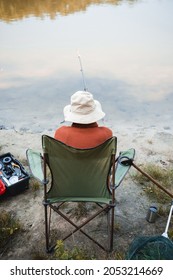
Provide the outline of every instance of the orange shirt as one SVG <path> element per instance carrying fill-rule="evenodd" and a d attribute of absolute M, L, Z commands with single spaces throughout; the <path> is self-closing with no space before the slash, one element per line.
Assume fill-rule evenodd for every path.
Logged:
<path fill-rule="evenodd" d="M 55 133 L 54 138 L 66 144 L 75 148 L 82 148 L 80 149 L 87 148 L 91 148 L 97 146 L 101 144 L 113 136 L 112 132 L 109 128 L 105 127 L 99 127 L 97 123 L 94 123 L 86 125 L 73 123 L 72 126 L 63 126 L 57 129 Z"/>

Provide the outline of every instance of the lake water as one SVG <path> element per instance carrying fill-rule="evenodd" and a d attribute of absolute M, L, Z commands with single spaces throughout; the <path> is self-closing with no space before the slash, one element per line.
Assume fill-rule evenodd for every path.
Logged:
<path fill-rule="evenodd" d="M 89 0 L 78 1 L 40 0 L 0 0 L 0 96 L 1 100 L 0 123 L 1 127 L 40 131 L 47 129 L 54 130 L 63 119 L 63 107 L 69 103 L 71 94 L 84 88 L 78 56 L 78 51 L 80 52 L 87 88 L 101 103 L 106 114 L 105 122 L 109 126 L 132 123 L 140 125 L 161 126 L 170 129 L 173 122 L 173 35 L 173 0 L 111 0 L 107 1 Z"/>

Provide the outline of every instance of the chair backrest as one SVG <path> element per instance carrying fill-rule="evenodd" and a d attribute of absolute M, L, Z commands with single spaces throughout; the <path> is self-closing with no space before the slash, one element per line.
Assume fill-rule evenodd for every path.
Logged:
<path fill-rule="evenodd" d="M 68 146 L 61 142 L 47 135 L 42 135 L 42 142 L 43 152 L 46 163 L 49 167 L 52 175 L 52 180 L 51 187 L 47 193 L 47 198 L 49 199 L 61 197 L 65 199 L 73 198 L 74 201 L 92 201 L 93 197 L 93 201 L 100 200 L 100 198 L 106 199 L 110 198 L 110 193 L 107 186 L 108 177 L 112 162 L 113 157 L 115 158 L 116 151 L 117 147 L 117 140 L 115 136 L 111 138 L 102 144 L 94 148 L 88 149 L 78 149 Z"/>

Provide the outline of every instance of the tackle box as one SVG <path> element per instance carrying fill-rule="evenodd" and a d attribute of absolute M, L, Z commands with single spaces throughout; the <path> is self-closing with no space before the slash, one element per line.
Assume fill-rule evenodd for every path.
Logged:
<path fill-rule="evenodd" d="M 27 172 L 21 163 L 10 153 L 5 153 L 7 154 L 0 155 L 0 196 L 11 195 L 15 195 L 25 190 L 29 187 L 29 180 L 30 178 Z"/>

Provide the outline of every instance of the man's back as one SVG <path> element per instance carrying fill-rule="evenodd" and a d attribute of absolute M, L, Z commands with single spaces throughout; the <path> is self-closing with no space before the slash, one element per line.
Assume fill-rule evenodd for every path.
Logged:
<path fill-rule="evenodd" d="M 56 139 L 70 146 L 83 149 L 86 148 L 90 148 L 95 147 L 101 144 L 107 140 L 112 137 L 112 132 L 109 128 L 105 127 L 99 127 L 97 123 L 95 122 L 96 123 L 86 124 L 79 124 L 73 123 L 72 126 L 63 126 L 57 129 L 54 136 L 55 138 Z"/>

